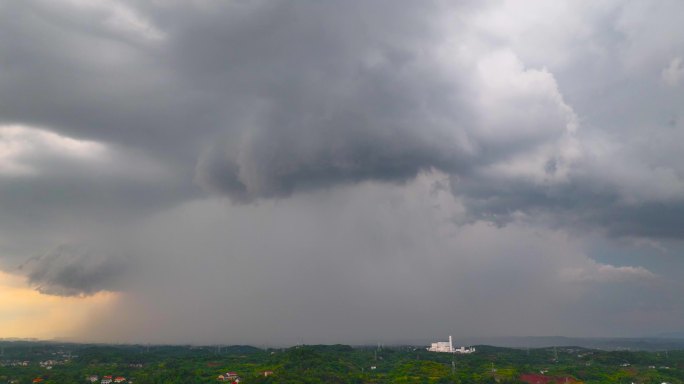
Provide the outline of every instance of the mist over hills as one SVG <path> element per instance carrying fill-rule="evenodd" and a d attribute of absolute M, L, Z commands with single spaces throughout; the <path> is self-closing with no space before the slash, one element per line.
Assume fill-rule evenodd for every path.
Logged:
<path fill-rule="evenodd" d="M 590 349 L 612 350 L 651 351 L 678 350 L 684 350 L 684 337 L 681 337 L 681 333 L 669 333 L 648 337 L 576 337 L 554 336 L 500 337 L 488 337 L 454 338 L 454 345 L 485 346 L 524 349 L 531 349 L 555 347 L 578 347 Z M 93 343 L 62 339 L 41 340 L 34 338 L 0 338 L 0 343 L 6 343 L 27 345 L 32 344 L 70 344 L 84 346 L 88 345 L 113 346 L 126 346 L 139 345 L 143 347 L 152 346 L 183 346 L 203 348 L 220 346 L 224 350 L 239 349 L 252 350 L 264 348 L 271 348 L 292 347 L 281 345 L 273 345 L 258 343 L 243 345 L 235 345 L 218 342 L 205 345 L 185 344 L 127 343 Z M 350 343 L 359 347 L 380 345 L 395 346 L 409 346 L 419 348 L 429 345 L 432 341 L 405 341 L 399 340 L 395 343 L 376 344 L 371 342 L 360 344 Z M 307 345 L 319 345 L 317 343 Z"/>
<path fill-rule="evenodd" d="M 533 337 L 500 337 L 463 339 L 456 341 L 466 344 L 490 345 L 494 346 L 514 348 L 541 348 L 557 346 L 572 346 L 595 349 L 610 350 L 638 350 L 651 351 L 684 349 L 684 338 L 671 336 L 653 337 L 636 337 L 614 338 L 608 337 L 604 338 L 600 337 L 575 337 L 553 336 L 537 336 Z"/>

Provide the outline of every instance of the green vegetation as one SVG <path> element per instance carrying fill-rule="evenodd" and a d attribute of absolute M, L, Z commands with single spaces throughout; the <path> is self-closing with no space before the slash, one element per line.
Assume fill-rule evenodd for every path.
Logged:
<path fill-rule="evenodd" d="M 654 352 L 604 351 L 573 347 L 544 348 L 528 350 L 479 346 L 476 353 L 469 355 L 456 355 L 428 352 L 423 348 L 409 346 L 385 348 L 343 346 L 301 346 L 284 349 L 261 349 L 245 346 L 218 347 L 118 345 L 93 345 L 0 341 L 4 353 L 0 357 L 0 383 L 31 384 L 36 378 L 42 384 L 89 383 L 88 376 L 97 375 L 97 384 L 107 375 L 126 378 L 125 384 L 219 383 L 218 376 L 230 371 L 239 374 L 242 383 L 511 383 L 535 380 L 553 382 L 616 383 L 684 383 L 684 351 Z M 265 371 L 272 371 L 272 375 L 264 376 Z"/>

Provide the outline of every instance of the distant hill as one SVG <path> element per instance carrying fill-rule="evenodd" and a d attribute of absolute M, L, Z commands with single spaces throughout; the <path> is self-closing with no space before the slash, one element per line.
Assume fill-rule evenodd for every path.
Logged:
<path fill-rule="evenodd" d="M 679 331 L 681 332 L 673 332 L 661 333 L 655 336 L 658 338 L 673 339 L 684 339 L 684 332 Z"/>
<path fill-rule="evenodd" d="M 455 340 L 455 344 L 475 345 L 475 344 L 496 346 L 514 348 L 541 348 L 555 346 L 574 346 L 588 348 L 607 350 L 637 350 L 654 351 L 665 350 L 684 349 L 684 333 L 680 334 L 666 334 L 656 337 L 630 338 L 583 338 L 556 336 L 528 337 L 507 337 L 485 338 L 478 338 Z"/>

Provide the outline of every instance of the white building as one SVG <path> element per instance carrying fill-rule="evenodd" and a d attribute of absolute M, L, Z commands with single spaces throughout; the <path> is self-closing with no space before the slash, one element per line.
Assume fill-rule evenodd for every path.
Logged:
<path fill-rule="evenodd" d="M 452 336 L 449 336 L 449 341 L 447 342 L 436 342 L 432 343 L 430 347 L 426 350 L 433 352 L 442 352 L 453 353 L 454 351 L 453 345 L 452 342 Z"/>
<path fill-rule="evenodd" d="M 454 353 L 463 354 L 468 354 L 476 352 L 474 347 L 465 347 L 461 346 L 460 348 L 454 350 Z"/>
<path fill-rule="evenodd" d="M 426 350 L 433 352 L 441 352 L 450 353 L 467 354 L 474 353 L 476 348 L 472 347 L 467 348 L 462 346 L 456 350 L 453 346 L 452 337 L 450 334 L 448 342 L 438 342 L 432 343 L 430 347 Z"/>

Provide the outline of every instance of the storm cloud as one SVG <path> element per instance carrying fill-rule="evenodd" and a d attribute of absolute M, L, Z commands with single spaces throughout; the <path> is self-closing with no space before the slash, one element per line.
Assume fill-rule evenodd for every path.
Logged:
<path fill-rule="evenodd" d="M 106 290 L 117 290 L 117 279 L 124 274 L 129 267 L 128 262 L 125 257 L 102 254 L 83 245 L 72 246 L 66 245 L 61 245 L 43 255 L 31 259 L 19 267 L 27 272 L 29 284 L 33 286 L 41 293 L 64 296 L 92 294 L 99 291 Z"/>
<path fill-rule="evenodd" d="M 623 313 L 658 311 L 661 329 L 682 327 L 670 318 L 683 310 L 673 273 L 680 266 L 684 221 L 684 164 L 681 160 L 684 36 L 679 18 L 684 6 L 674 1 L 547 2 L 543 1 L 204 1 L 0 1 L 0 268 L 26 275 L 30 284 L 45 294 L 90 295 L 103 290 L 122 294 L 121 313 L 136 312 L 137 318 L 114 318 L 119 338 L 147 336 L 134 333 L 162 317 L 173 320 L 152 339 L 208 342 L 230 327 L 255 339 L 291 343 L 296 332 L 327 342 L 404 336 L 426 311 L 436 314 L 430 328 L 449 333 L 455 316 L 463 321 L 462 335 L 555 333 L 600 334 Z M 619 334 L 644 333 L 646 321 L 637 315 L 621 317 Z M 201 330 L 185 329 L 188 304 L 210 315 Z M 552 323 L 530 320 L 551 307 L 559 314 Z M 338 316 L 353 320 L 337 334 L 327 333 Z M 102 319 L 78 337 L 100 339 Z M 404 318 L 382 334 L 380 324 Z M 518 318 L 520 327 L 493 319 Z M 262 333 L 273 328 L 288 335 Z M 638 295 L 639 306 L 625 298 Z M 430 336 L 413 330 L 416 339 Z"/>

